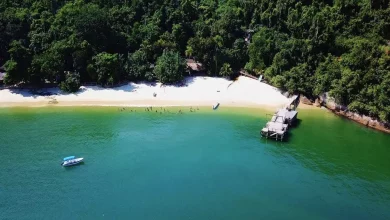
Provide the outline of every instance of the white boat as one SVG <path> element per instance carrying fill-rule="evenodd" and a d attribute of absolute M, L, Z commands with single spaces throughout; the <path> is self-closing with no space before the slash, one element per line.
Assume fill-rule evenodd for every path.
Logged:
<path fill-rule="evenodd" d="M 83 163 L 84 158 L 76 158 L 73 156 L 65 158 L 64 158 L 63 162 L 60 164 L 65 167 L 76 165 L 81 163 L 82 161 Z"/>

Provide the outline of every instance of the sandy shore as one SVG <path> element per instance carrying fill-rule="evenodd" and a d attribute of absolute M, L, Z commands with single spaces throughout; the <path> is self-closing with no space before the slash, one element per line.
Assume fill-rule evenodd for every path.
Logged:
<path fill-rule="evenodd" d="M 221 106 L 248 107 L 270 107 L 274 108 L 283 107 L 289 102 L 289 99 L 282 95 L 279 90 L 271 86 L 249 78 L 241 76 L 235 81 L 231 81 L 223 78 L 203 77 L 190 77 L 186 78 L 184 86 L 164 86 L 160 84 L 140 83 L 139 84 L 133 83 L 119 87 L 113 88 L 104 88 L 93 86 L 81 87 L 80 91 L 74 94 L 69 94 L 61 92 L 58 88 L 43 89 L 39 92 L 51 93 L 48 95 L 39 95 L 33 94 L 28 90 L 19 89 L 15 90 L 6 89 L 0 90 L 0 107 L 18 107 L 16 106 L 29 107 L 58 106 L 129 106 L 133 107 L 156 106 L 211 106 L 219 102 Z M 153 94 L 156 94 L 155 98 Z"/>

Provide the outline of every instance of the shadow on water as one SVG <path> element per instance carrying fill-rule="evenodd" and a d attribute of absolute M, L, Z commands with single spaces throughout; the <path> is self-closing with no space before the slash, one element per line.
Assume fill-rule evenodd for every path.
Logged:
<path fill-rule="evenodd" d="M 302 121 L 302 119 L 298 118 L 297 118 L 294 124 L 293 124 L 291 128 L 293 128 L 291 129 L 297 128 L 301 125 Z"/>
<path fill-rule="evenodd" d="M 286 133 L 282 142 L 288 142 L 292 140 L 294 136 L 294 134 L 293 130 L 298 129 L 299 129 L 300 126 L 302 122 L 302 119 L 299 119 L 299 117 L 289 129 Z"/>
<path fill-rule="evenodd" d="M 63 166 L 63 167 L 66 171 L 70 171 L 71 170 L 76 169 L 81 166 L 83 166 L 86 164 L 83 162 L 80 163 L 75 165 L 69 166 Z M 62 164 L 61 165 L 62 167 Z"/>
<path fill-rule="evenodd" d="M 263 143 L 269 144 L 273 143 L 277 145 L 282 144 L 287 144 L 290 140 L 291 142 L 292 137 L 295 135 L 290 132 L 287 132 L 284 137 L 282 141 L 278 139 L 279 140 L 275 140 L 275 138 L 271 137 L 273 138 L 268 138 L 264 137 L 260 134 L 259 133 L 259 138 L 262 144 Z"/>

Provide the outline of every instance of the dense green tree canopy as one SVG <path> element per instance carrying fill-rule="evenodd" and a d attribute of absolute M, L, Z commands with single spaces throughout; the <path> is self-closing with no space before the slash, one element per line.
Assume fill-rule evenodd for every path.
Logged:
<path fill-rule="evenodd" d="M 117 54 L 111 54 L 104 52 L 98 54 L 92 58 L 92 63 L 90 66 L 89 70 L 91 75 L 93 75 L 93 78 L 96 78 L 98 83 L 103 86 L 113 85 L 118 82 L 122 70 L 121 67 L 123 66 L 121 57 Z"/>
<path fill-rule="evenodd" d="M 174 56 L 193 58 L 202 63 L 209 75 L 229 75 L 243 68 L 254 74 L 262 74 L 268 82 L 286 91 L 297 92 L 313 97 L 328 91 L 340 103 L 346 105 L 352 110 L 390 121 L 390 0 L 315 0 L 311 1 L 295 0 L 136 0 L 6 0 L 0 2 L 0 66 L 5 66 L 7 73 L 5 80 L 7 84 L 22 82 L 36 84 L 49 81 L 60 83 L 74 77 L 69 77 L 67 71 L 79 73 L 80 82 L 97 82 L 102 85 L 113 85 L 123 80 L 158 80 L 170 83 L 183 78 L 182 62 L 175 63 L 170 58 Z M 168 68 L 167 63 L 178 65 L 181 68 Z"/>
<path fill-rule="evenodd" d="M 80 80 L 80 76 L 78 73 L 74 72 L 66 72 L 65 77 L 66 77 L 65 81 L 61 82 L 60 86 L 61 90 L 71 93 L 76 92 L 78 91 L 81 85 Z"/>
<path fill-rule="evenodd" d="M 183 75 L 186 69 L 186 65 L 185 61 L 180 55 L 178 52 L 168 51 L 164 51 L 162 55 L 157 59 L 156 65 L 154 69 L 154 72 L 157 78 L 161 83 L 168 84 L 173 84 L 179 82 L 183 79 Z"/>

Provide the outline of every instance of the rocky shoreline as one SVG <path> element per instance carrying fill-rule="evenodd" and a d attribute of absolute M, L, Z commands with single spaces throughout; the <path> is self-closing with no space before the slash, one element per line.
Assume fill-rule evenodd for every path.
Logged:
<path fill-rule="evenodd" d="M 332 100 L 327 94 L 323 94 L 323 95 L 316 99 L 314 102 L 301 94 L 300 103 L 307 105 L 309 105 L 321 108 L 322 107 L 324 107 L 332 112 L 337 115 L 348 119 L 370 128 L 390 134 L 390 124 L 383 122 L 379 121 L 368 116 L 358 114 L 354 112 L 349 111 L 347 107 L 340 105 L 339 105 Z"/>

